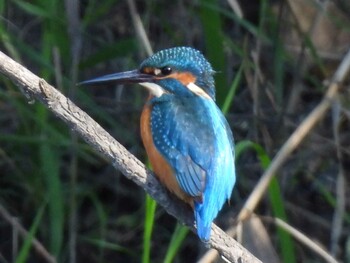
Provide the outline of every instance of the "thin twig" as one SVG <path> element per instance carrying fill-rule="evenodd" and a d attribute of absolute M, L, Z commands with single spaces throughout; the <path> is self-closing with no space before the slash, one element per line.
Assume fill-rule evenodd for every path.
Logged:
<path fill-rule="evenodd" d="M 150 42 L 148 38 L 142 22 L 139 14 L 137 11 L 136 6 L 134 0 L 128 0 L 128 5 L 133 23 L 136 30 L 136 33 L 142 45 L 145 49 L 148 56 L 150 56 L 154 53 L 153 52 Z"/>
<path fill-rule="evenodd" d="M 264 217 L 265 220 L 274 222 L 275 224 L 283 229 L 296 239 L 302 243 L 316 253 L 324 258 L 327 262 L 332 263 L 338 263 L 338 261 L 334 258 L 325 250 L 324 249 L 301 232 L 288 224 L 282 220 L 278 218 L 266 218 Z"/>
<path fill-rule="evenodd" d="M 339 241 L 342 233 L 343 225 L 343 220 L 345 212 L 346 202 L 346 186 L 345 173 L 343 165 L 344 161 L 343 158 L 343 154 L 341 148 L 340 135 L 341 111 L 341 107 L 340 102 L 338 96 L 337 99 L 333 105 L 332 110 L 333 131 L 337 154 L 338 164 L 339 169 L 337 178 L 336 187 L 336 203 L 335 210 L 333 215 L 331 236 L 330 249 L 332 255 L 335 256 L 339 253 Z"/>
<path fill-rule="evenodd" d="M 29 235 L 28 231 L 19 223 L 17 219 L 13 216 L 0 204 L 0 215 L 4 220 L 10 224 L 11 224 L 12 228 L 13 228 L 17 230 L 19 235 L 24 239 Z M 56 263 L 57 261 L 36 238 L 33 238 L 31 242 L 33 247 L 37 253 L 43 257 L 48 263 Z"/>
<path fill-rule="evenodd" d="M 327 9 L 329 2 L 328 0 L 323 2 L 320 6 L 317 13 L 314 17 L 307 31 L 303 28 L 302 23 L 300 20 L 300 15 L 305 17 L 305 14 L 298 12 L 300 8 L 293 8 L 294 5 L 300 5 L 301 4 L 292 0 L 288 0 L 287 3 L 293 18 L 296 22 L 297 31 L 301 38 L 303 38 L 300 51 L 296 62 L 291 91 L 287 105 L 286 112 L 289 114 L 293 114 L 299 105 L 300 95 L 304 86 L 303 86 L 301 81 L 302 77 L 310 63 L 309 64 L 308 52 L 307 54 L 306 36 L 310 37 L 312 40 L 316 38 L 315 33 L 320 26 L 322 20 L 325 16 L 325 9 Z M 316 51 L 319 52 L 319 50 Z"/>
<path fill-rule="evenodd" d="M 4 54 L 0 51 L 0 72 L 9 78 L 27 94 L 41 102 L 78 134 L 90 145 L 112 163 L 114 167 L 123 173 L 126 177 L 134 182 L 141 187 L 169 213 L 189 227 L 195 232 L 193 213 L 187 205 L 176 199 L 170 197 L 168 193 L 151 172 L 134 156 L 130 153 L 89 116 L 79 108 L 71 101 L 56 89 Z M 231 262 L 260 262 L 240 244 L 229 236 L 213 223 L 211 240 L 208 242 L 208 246 L 216 249 L 226 258 Z"/>
<path fill-rule="evenodd" d="M 8 263 L 8 262 L 2 254 L 0 252 L 0 263 Z"/>
<path fill-rule="evenodd" d="M 234 12 L 239 18 L 243 19 L 243 12 L 240 6 L 240 5 L 237 0 L 227 0 L 228 3 Z"/>
<path fill-rule="evenodd" d="M 18 228 L 14 227 L 12 227 L 12 261 L 15 262 L 16 257 L 17 259 L 19 244 L 18 246 L 19 240 L 19 233 Z M 13 217 L 11 218 L 15 221 L 18 221 L 18 219 L 17 217 Z"/>
<path fill-rule="evenodd" d="M 69 204 L 69 262 L 73 263 L 77 262 L 76 248 L 77 244 L 78 220 L 78 216 L 76 194 L 78 175 L 78 165 L 77 146 L 78 142 L 77 135 L 73 132 L 70 133 L 71 139 L 71 150 L 69 172 L 70 179 Z M 79 12 L 80 6 L 80 0 L 65 0 L 65 6 L 67 14 L 68 28 L 68 32 L 70 41 L 71 67 L 70 78 L 72 83 L 76 83 L 78 80 L 78 68 L 81 55 L 82 42 L 81 25 Z M 73 84 L 73 87 L 69 91 L 69 97 L 74 100 L 76 91 L 76 86 Z"/>

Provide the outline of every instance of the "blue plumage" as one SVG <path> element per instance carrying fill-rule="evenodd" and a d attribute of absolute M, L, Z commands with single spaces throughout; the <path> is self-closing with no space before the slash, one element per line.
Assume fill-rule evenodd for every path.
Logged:
<path fill-rule="evenodd" d="M 208 99 L 199 97 L 179 98 L 173 95 L 164 95 L 159 98 L 154 98 L 151 102 L 153 106 L 151 121 L 152 132 L 155 145 L 159 151 L 167 160 L 175 171 L 176 177 L 182 189 L 188 194 L 195 198 L 195 215 L 199 237 L 205 241 L 209 240 L 211 224 L 214 219 L 226 200 L 230 198 L 235 179 L 233 140 L 231 132 L 227 123 L 221 112 L 213 101 Z"/>
<path fill-rule="evenodd" d="M 177 47 L 160 51 L 144 61 L 137 70 L 112 74 L 95 79 L 83 82 L 87 84 L 110 81 L 116 81 L 126 83 L 139 83 L 148 89 L 152 95 L 142 114 L 141 123 L 142 139 L 156 174 L 167 187 L 181 198 L 193 206 L 198 235 L 202 241 L 210 240 L 211 225 L 225 201 L 229 199 L 235 182 L 234 147 L 232 133 L 226 120 L 215 103 L 214 72 L 210 64 L 199 51 L 188 47 Z"/>
<path fill-rule="evenodd" d="M 169 93 L 165 94 L 160 97 L 153 98 L 151 102 L 153 106 L 151 118 L 151 127 L 155 146 L 173 168 L 178 182 L 182 190 L 194 198 L 194 210 L 198 234 L 201 240 L 208 241 L 210 237 L 211 224 L 224 204 L 230 197 L 235 181 L 234 148 L 232 133 L 224 116 L 215 103 L 215 89 L 213 76 L 214 72 L 210 64 L 199 51 L 186 47 L 181 47 L 161 51 L 147 59 L 141 64 L 140 69 L 148 67 L 160 68 L 169 67 L 178 72 L 186 72 L 192 74 L 195 78 L 194 84 L 205 92 L 210 97 L 200 96 L 191 90 L 188 85 L 181 83 L 180 79 L 172 78 L 160 78 L 156 83 Z"/>
<path fill-rule="evenodd" d="M 188 47 L 177 47 L 159 51 L 152 56 L 142 62 L 140 66 L 141 72 L 143 68 L 151 67 L 154 68 L 162 68 L 170 65 L 173 68 L 181 72 L 190 72 L 196 76 L 197 76 L 197 85 L 202 88 L 215 101 L 215 88 L 213 76 L 215 72 L 212 68 L 210 64 L 205 58 L 198 50 Z M 171 89 L 174 93 L 185 91 L 174 82 L 173 86 L 169 83 L 166 88 Z"/>

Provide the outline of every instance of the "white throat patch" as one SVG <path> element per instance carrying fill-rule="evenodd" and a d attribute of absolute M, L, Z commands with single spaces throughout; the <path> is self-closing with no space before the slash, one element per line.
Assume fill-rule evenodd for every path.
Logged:
<path fill-rule="evenodd" d="M 142 86 L 148 89 L 152 94 L 153 95 L 156 97 L 158 97 L 162 96 L 165 92 L 160 85 L 154 83 L 146 82 L 141 82 L 143 83 L 138 83 Z"/>
<path fill-rule="evenodd" d="M 165 92 L 163 88 L 159 85 L 154 83 L 148 82 L 143 82 L 138 84 L 148 89 L 155 97 L 159 97 L 163 95 Z M 203 97 L 207 99 L 212 99 L 205 91 L 194 83 L 192 82 L 190 82 L 186 87 L 192 92 L 197 95 Z"/>
<path fill-rule="evenodd" d="M 194 93 L 199 96 L 204 97 L 207 99 L 211 99 L 211 97 L 201 88 L 194 83 L 192 82 L 190 82 L 187 86 L 188 89 Z"/>

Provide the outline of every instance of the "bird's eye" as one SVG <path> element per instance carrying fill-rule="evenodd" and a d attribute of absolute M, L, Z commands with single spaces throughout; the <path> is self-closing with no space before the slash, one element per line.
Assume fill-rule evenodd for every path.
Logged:
<path fill-rule="evenodd" d="M 161 68 L 161 71 L 162 75 L 166 76 L 167 75 L 171 74 L 172 72 L 172 68 L 168 66 Z"/>

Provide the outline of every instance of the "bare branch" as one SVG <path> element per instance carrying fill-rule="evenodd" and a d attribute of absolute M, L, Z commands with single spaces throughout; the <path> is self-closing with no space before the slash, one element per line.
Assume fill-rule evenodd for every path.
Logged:
<path fill-rule="evenodd" d="M 297 240 L 298 240 L 313 251 L 315 252 L 327 261 L 327 262 L 332 263 L 337 263 L 338 261 L 324 249 L 321 246 L 297 229 L 288 224 L 282 220 L 278 218 L 273 218 L 272 220 L 275 224 L 283 229 L 289 233 Z"/>
<path fill-rule="evenodd" d="M 10 79 L 27 95 L 40 101 L 58 117 L 64 121 L 68 126 L 78 134 L 90 145 L 98 151 L 112 163 L 114 167 L 123 173 L 126 177 L 134 182 L 141 187 L 165 209 L 170 214 L 189 227 L 194 231 L 194 221 L 192 212 L 187 205 L 172 197 L 168 193 L 159 183 L 152 173 L 134 156 L 130 153 L 97 123 L 93 119 L 80 109 L 71 101 L 56 89 L 4 54 L 0 51 L 0 72 Z M 213 224 L 212 235 L 209 246 L 218 250 L 220 254 L 231 262 L 261 262 L 251 254 L 236 241 L 223 232 L 220 228 Z"/>

